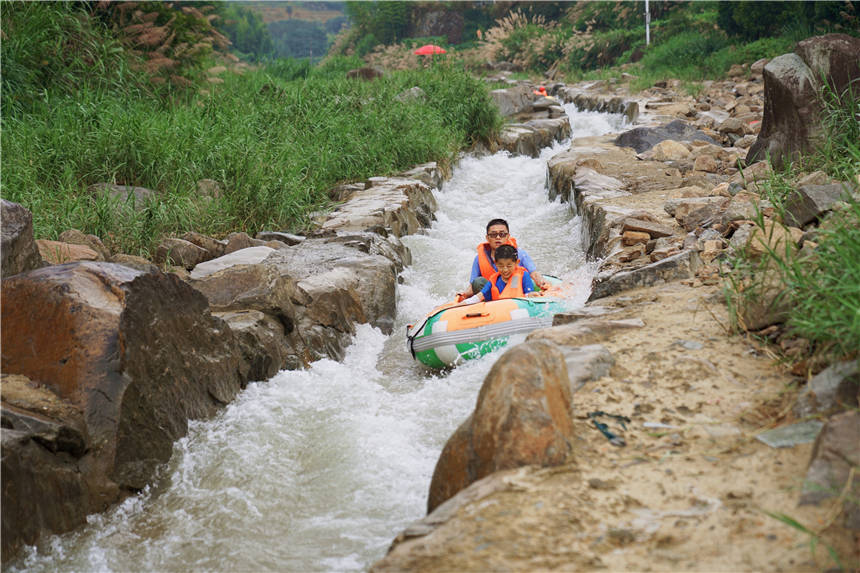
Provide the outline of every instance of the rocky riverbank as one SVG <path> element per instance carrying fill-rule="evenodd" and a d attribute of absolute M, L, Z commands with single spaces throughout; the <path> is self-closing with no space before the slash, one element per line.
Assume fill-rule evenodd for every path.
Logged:
<path fill-rule="evenodd" d="M 591 108 L 643 109 L 648 126 L 610 137 L 575 139 L 570 149 L 549 160 L 548 193 L 571 203 L 583 218 L 583 243 L 589 255 L 603 261 L 588 305 L 580 312 L 557 316 L 553 328 L 537 331 L 498 360 L 484 382 L 474 412 L 450 438 L 438 462 L 429 493 L 428 516 L 403 531 L 373 571 L 609 569 L 614 570 L 821 570 L 830 560 L 823 550 L 810 552 L 810 540 L 823 541 L 848 564 L 860 562 L 856 470 L 860 460 L 860 418 L 856 410 L 860 380 L 857 362 L 838 364 L 808 380 L 777 365 L 767 348 L 748 336 L 731 335 L 731 319 L 720 284 L 720 259 L 737 248 L 759 253 L 791 243 L 800 248 L 815 248 L 802 228 L 836 206 L 845 188 L 857 193 L 858 181 L 830 181 L 823 173 L 799 174 L 787 222 L 775 219 L 774 209 L 760 193 L 758 182 L 769 177 L 769 164 L 753 160 L 764 147 L 784 157 L 808 146 L 815 131 L 810 66 L 838 77 L 856 65 L 857 48 L 838 53 L 843 37 L 802 42 L 797 53 L 737 70 L 733 81 L 708 83 L 698 100 L 676 93 L 677 85 L 658 86 L 634 97 L 613 85 L 551 86 L 552 92 Z M 780 306 L 767 298 L 742 310 L 739 323 L 755 332 L 784 320 Z M 799 131 L 791 118 L 808 118 Z M 764 215 L 764 229 L 752 221 Z M 754 158 L 741 169 L 738 159 Z M 808 530 L 786 524 L 794 519 Z"/>
<path fill-rule="evenodd" d="M 683 95 L 672 84 L 633 96 L 610 84 L 550 85 L 551 93 L 584 107 L 641 115 L 645 130 L 616 137 L 578 139 L 548 165 L 548 193 L 569 202 L 583 217 L 587 252 L 604 262 L 589 305 L 579 313 L 557 316 L 557 327 L 531 334 L 529 341 L 505 354 L 489 374 L 474 414 L 445 447 L 430 489 L 431 515 L 403 533 L 377 569 L 449 569 L 650 568 L 801 569 L 813 567 L 803 534 L 780 524 L 761 511 L 786 512 L 803 522 L 833 525 L 826 539 L 848 556 L 853 534 L 823 506 L 795 506 L 812 445 L 809 441 L 777 450 L 757 440 L 760 430 L 799 418 L 785 402 L 785 386 L 796 379 L 747 339 L 727 336 L 728 315 L 719 293 L 716 261 L 726 249 L 769 245 L 749 223 L 756 210 L 767 213 L 769 204 L 756 193 L 755 180 L 766 175 L 766 164 L 756 163 L 739 172 L 736 161 L 779 121 L 767 122 L 762 64 L 733 81 L 712 83 L 698 100 Z M 213 239 L 191 233 L 164 241 L 155 263 L 104 252 L 97 238 L 70 231 L 61 244 L 38 244 L 42 257 L 60 263 L 42 268 L 25 211 L 3 203 L 3 560 L 46 533 L 66 531 L 150 482 L 191 419 L 208 417 L 253 380 L 324 357 L 340 358 L 358 322 L 391 330 L 395 283 L 410 254 L 398 239 L 430 224 L 434 207 L 431 188 L 440 186 L 447 172 L 428 164 L 393 178 L 379 178 L 331 190 L 342 206 L 320 218 L 318 229 L 304 238 L 278 232 Z M 494 93 L 501 109 L 514 118 L 496 147 L 530 155 L 571 130 L 556 101 L 535 99 L 528 85 Z M 817 461 L 843 451 L 855 418 L 844 415 L 828 421 L 812 463 L 825 487 L 834 464 L 816 467 Z M 615 446 L 592 425 L 591 413 L 626 443 Z M 518 383 L 530 385 L 511 402 L 505 389 Z M 815 175 L 803 185 L 838 184 Z M 779 240 L 803 241 L 788 228 Z M 831 206 L 816 201 L 817 217 Z M 816 396 L 808 407 L 826 410 Z"/>
<path fill-rule="evenodd" d="M 395 177 L 378 177 L 332 189 L 329 194 L 339 206 L 318 218 L 316 230 L 304 237 L 282 232 L 233 233 L 221 240 L 192 232 L 162 240 L 152 260 L 109 251 L 98 237 L 70 229 L 57 241 L 33 240 L 32 217 L 23 207 L 3 200 L 2 399 L 3 560 L 9 560 L 23 544 L 33 544 L 46 534 L 67 532 L 83 524 L 87 515 L 101 511 L 152 483 L 158 468 L 170 458 L 174 441 L 186 434 L 189 420 L 208 418 L 237 395 L 249 381 L 267 379 L 282 369 L 299 369 L 320 358 L 341 359 L 359 323 L 368 323 L 389 334 L 393 325 L 397 276 L 411 261 L 409 250 L 399 241 L 402 236 L 416 233 L 430 224 L 436 207 L 432 189 L 441 187 L 451 170 L 435 164 L 420 165 Z M 552 141 L 567 138 L 571 129 L 561 107 L 555 107 L 552 121 L 534 109 L 522 110 L 523 125 L 507 127 L 497 147 L 532 154 Z M 104 185 L 98 190 L 145 209 L 146 189 Z M 201 193 L 218 193 L 215 182 L 200 181 Z"/>

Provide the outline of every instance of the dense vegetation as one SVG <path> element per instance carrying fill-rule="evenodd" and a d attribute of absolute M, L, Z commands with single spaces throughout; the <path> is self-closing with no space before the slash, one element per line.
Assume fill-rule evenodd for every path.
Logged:
<path fill-rule="evenodd" d="M 441 64 L 419 71 L 393 73 L 372 83 L 345 79 L 346 70 L 361 65 L 358 60 L 337 58 L 318 68 L 282 61 L 241 74 L 226 74 L 224 83 L 197 89 L 154 90 L 142 71 L 129 63 L 127 53 L 100 21 L 78 5 L 55 3 L 3 4 L 3 26 L 10 39 L 3 42 L 2 197 L 26 205 L 34 214 L 36 237 L 52 238 L 70 227 L 100 236 L 113 248 L 146 255 L 162 234 L 192 230 L 217 235 L 237 230 L 257 231 L 263 228 L 302 229 L 312 211 L 328 204 L 327 190 L 339 182 L 392 173 L 429 160 L 445 160 L 462 147 L 491 135 L 500 121 L 484 86 L 455 64 Z M 142 212 L 92 195 L 87 186 L 101 182 L 142 186 L 158 193 Z M 203 201 L 196 193 L 196 182 L 205 178 L 216 180 L 224 190 L 220 197 Z M 427 99 L 401 102 L 394 96 L 416 85 L 423 89 Z M 50 73 L 39 74 L 40 66 L 51 65 Z M 57 49 L 71 44 L 82 49 Z"/>
<path fill-rule="evenodd" d="M 801 340 L 801 345 L 782 343 L 787 349 L 793 345 L 801 351 L 791 358 L 801 366 L 814 371 L 833 358 L 856 357 L 860 344 L 860 196 L 851 193 L 847 183 L 843 206 L 834 210 L 806 239 L 810 244 L 799 250 L 790 243 L 777 243 L 760 258 L 745 250 L 728 262 L 732 272 L 726 280 L 727 300 L 742 314 L 742 309 L 767 304 L 786 310 L 788 331 L 774 333 L 784 340 Z M 823 145 L 813 154 L 773 175 L 766 185 L 765 194 L 776 207 L 778 216 L 784 218 L 786 203 L 792 199 L 797 173 L 822 170 L 837 181 L 858 183 L 860 175 L 860 93 L 850 89 L 839 95 L 826 88 L 823 94 L 825 136 Z M 768 236 L 763 217 L 756 221 L 764 237 Z"/>

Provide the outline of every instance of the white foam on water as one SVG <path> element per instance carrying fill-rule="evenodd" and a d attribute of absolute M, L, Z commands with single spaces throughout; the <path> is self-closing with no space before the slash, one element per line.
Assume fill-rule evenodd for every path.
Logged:
<path fill-rule="evenodd" d="M 464 158 L 442 191 L 434 191 L 439 205 L 434 224 L 423 234 L 403 238 L 412 253 L 413 265 L 405 270 L 397 290 L 397 317 L 390 337 L 367 325 L 360 325 L 343 361 L 320 360 L 304 371 L 284 371 L 267 381 L 252 384 L 212 420 L 190 423 L 188 435 L 175 444 L 173 456 L 152 488 L 91 519 L 80 532 L 47 538 L 38 549 L 33 548 L 9 570 L 46 571 L 183 571 L 194 570 L 363 571 L 384 555 L 393 537 L 412 521 L 423 518 L 431 476 L 443 444 L 474 407 L 480 385 L 493 362 L 505 349 L 445 372 L 434 373 L 412 360 L 406 348 L 405 327 L 467 287 L 475 246 L 484 240 L 486 221 L 498 217 L 506 219 L 520 246 L 526 249 L 544 274 L 556 275 L 576 284 L 572 305 L 584 304 L 594 271 L 582 255 L 579 218 L 571 216 L 569 205 L 546 200 L 546 160 L 567 148 L 565 142 L 544 150 L 538 159 L 504 154 Z M 579 112 L 566 105 L 576 137 L 618 131 L 621 117 Z"/>

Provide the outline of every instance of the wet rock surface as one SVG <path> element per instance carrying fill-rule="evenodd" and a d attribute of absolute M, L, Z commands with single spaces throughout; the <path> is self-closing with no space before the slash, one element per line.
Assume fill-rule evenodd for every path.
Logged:
<path fill-rule="evenodd" d="M 429 225 L 435 206 L 431 189 L 424 181 L 444 181 L 445 171 L 432 163 L 414 168 L 420 179 L 373 178 L 359 189 L 308 238 L 271 231 L 258 239 L 236 232 L 221 240 L 194 233 L 163 240 L 155 258 L 174 272 L 165 273 L 145 259 L 119 253 L 110 257 L 119 263 L 72 262 L 10 275 L 4 258 L 2 354 L 3 384 L 3 557 L 8 560 L 24 544 L 33 544 L 43 534 L 64 532 L 83 524 L 87 514 L 98 512 L 150 483 L 158 467 L 170 458 L 174 441 L 186 434 L 188 420 L 206 418 L 233 399 L 249 380 L 267 379 L 283 368 L 299 368 L 318 358 L 340 358 L 358 323 L 370 323 L 389 333 L 393 324 L 396 278 L 411 256 L 398 237 Z M 36 245 L 26 238 L 30 214 L 21 209 L 19 226 L 8 224 L 4 202 L 4 255 L 10 254 L 8 269 L 26 270 Z M 95 238 L 69 231 L 57 246 L 57 263 L 72 259 L 104 257 Z M 17 375 L 13 392 L 5 374 Z"/>
<path fill-rule="evenodd" d="M 143 488 L 154 475 L 156 468 L 170 458 L 174 441 L 186 433 L 188 420 L 208 417 L 233 398 L 242 387 L 241 359 L 227 324 L 209 314 L 206 298 L 174 275 L 157 272 L 146 273 L 111 263 L 70 263 L 20 274 L 3 281 L 2 372 L 21 375 L 44 388 L 39 392 L 20 380 L 13 401 L 4 379 L 4 427 L 15 431 L 7 444 L 4 430 L 4 526 L 10 534 L 3 537 L 4 551 L 33 540 L 27 531 L 62 531 L 88 513 L 102 510 L 128 492 Z M 6 494 L 31 492 L 47 487 L 39 496 L 25 498 L 29 512 L 17 509 L 24 499 L 9 499 Z M 24 479 L 38 473 L 39 484 L 28 484 Z M 43 414 L 46 399 L 56 416 Z M 33 441 L 47 452 L 34 448 Z"/>

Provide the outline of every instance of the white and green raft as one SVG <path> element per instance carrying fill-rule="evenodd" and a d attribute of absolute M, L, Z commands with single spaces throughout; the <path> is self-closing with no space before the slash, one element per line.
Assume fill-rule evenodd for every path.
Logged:
<path fill-rule="evenodd" d="M 442 368 L 456 365 L 462 361 L 477 358 L 506 345 L 512 335 L 525 334 L 539 328 L 551 326 L 554 315 L 565 309 L 565 300 L 548 294 L 543 296 L 503 299 L 460 306 L 450 303 L 434 309 L 420 322 L 407 328 L 407 344 L 413 358 L 432 368 Z"/>

